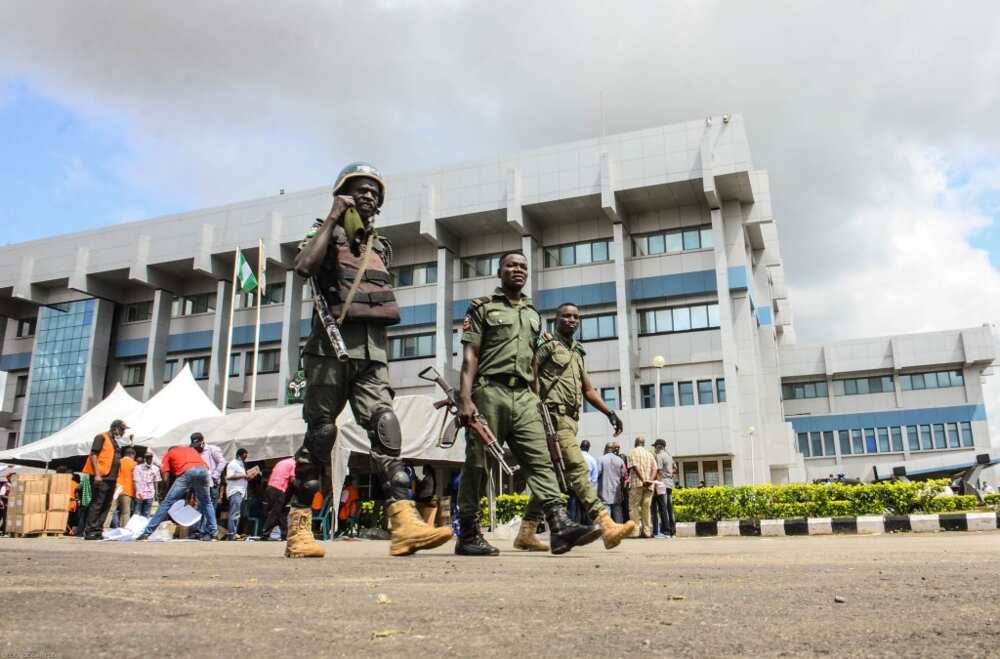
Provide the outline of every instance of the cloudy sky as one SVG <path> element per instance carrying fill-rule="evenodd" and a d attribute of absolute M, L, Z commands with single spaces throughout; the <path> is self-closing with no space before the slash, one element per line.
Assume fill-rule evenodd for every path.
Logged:
<path fill-rule="evenodd" d="M 744 114 L 756 165 L 769 170 L 799 338 L 814 341 L 1000 323 L 1000 2 L 807 2 L 412 2 L 121 2 L 36 0 L 0 4 L 0 244 L 327 183 L 343 161 L 362 157 L 397 172 L 594 136 L 601 131 L 600 97 L 603 91 L 608 132 L 632 130 L 728 111 Z M 994 438 L 1000 438 L 1000 405 L 993 404 Z M 1000 403 L 1000 382 L 990 399 Z"/>

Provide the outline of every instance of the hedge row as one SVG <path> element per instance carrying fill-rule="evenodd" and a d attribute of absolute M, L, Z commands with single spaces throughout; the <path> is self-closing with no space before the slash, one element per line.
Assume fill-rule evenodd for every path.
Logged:
<path fill-rule="evenodd" d="M 915 483 L 891 482 L 857 485 L 825 484 L 758 485 L 734 487 L 682 488 L 673 490 L 676 520 L 682 522 L 733 519 L 778 519 L 798 517 L 828 517 L 870 515 L 962 512 L 978 510 L 975 496 L 936 497 L 948 481 L 935 480 Z M 529 498 L 521 493 L 497 496 L 496 515 L 498 523 L 505 523 L 516 517 L 522 517 Z M 361 526 L 370 527 L 384 524 L 384 510 L 369 500 L 361 503 Z M 986 495 L 986 505 L 994 510 L 1000 510 L 1000 494 Z M 481 523 L 487 524 L 489 518 L 488 501 L 483 498 L 480 510 Z"/>

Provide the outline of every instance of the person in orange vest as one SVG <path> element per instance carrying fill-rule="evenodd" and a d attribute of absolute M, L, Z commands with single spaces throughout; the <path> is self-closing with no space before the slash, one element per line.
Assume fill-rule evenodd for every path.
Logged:
<path fill-rule="evenodd" d="M 105 528 L 112 526 L 112 517 L 115 522 L 114 526 L 122 528 L 127 525 L 131 516 L 132 504 L 135 498 L 134 471 L 138 463 L 134 460 L 135 452 L 134 447 L 128 446 L 122 450 L 116 491 L 120 490 L 119 494 L 113 501 L 109 515 L 105 522 Z"/>
<path fill-rule="evenodd" d="M 114 420 L 108 431 L 95 436 L 90 453 L 86 460 L 83 471 L 93 477 L 92 500 L 88 511 L 84 534 L 85 540 L 101 540 L 103 523 L 110 508 L 120 469 L 120 461 L 118 439 L 124 436 L 127 425 L 121 420 Z"/>
<path fill-rule="evenodd" d="M 352 476 L 347 475 L 345 479 L 343 488 L 340 499 L 340 506 L 338 514 L 338 532 L 348 537 L 357 537 L 357 521 L 359 509 L 358 503 L 359 495 L 358 488 L 354 485 Z"/>

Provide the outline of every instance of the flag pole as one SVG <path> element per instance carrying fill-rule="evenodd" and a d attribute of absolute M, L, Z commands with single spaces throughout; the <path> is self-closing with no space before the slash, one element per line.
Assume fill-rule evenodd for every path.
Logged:
<path fill-rule="evenodd" d="M 251 414 L 255 411 L 257 384 L 258 356 L 260 339 L 261 319 L 261 308 L 262 294 L 265 284 L 263 249 L 262 239 L 258 239 L 258 279 L 256 293 L 256 312 L 255 333 L 253 353 L 253 365 L 251 391 Z"/>
<path fill-rule="evenodd" d="M 234 256 L 233 274 L 226 347 L 222 378 L 223 390 L 221 411 L 224 415 L 227 410 L 231 357 L 233 328 L 237 283 L 240 248 L 237 244 Z"/>

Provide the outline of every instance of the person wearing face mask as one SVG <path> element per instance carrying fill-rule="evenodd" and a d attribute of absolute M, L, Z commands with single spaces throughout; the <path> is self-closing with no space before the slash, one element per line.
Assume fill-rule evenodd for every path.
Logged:
<path fill-rule="evenodd" d="M 120 468 L 119 439 L 124 436 L 127 425 L 121 420 L 114 420 L 108 431 L 95 436 L 90 453 L 84 466 L 84 472 L 93 477 L 92 497 L 84 530 L 84 540 L 98 540 L 102 538 L 103 532 L 102 527 L 111 505 Z"/>
<path fill-rule="evenodd" d="M 156 485 L 162 480 L 159 468 L 154 464 L 152 451 L 147 450 L 140 463 L 133 472 L 133 477 L 135 486 L 136 506 L 135 514 L 143 516 L 148 518 L 152 513 L 152 505 L 156 498 Z"/>

